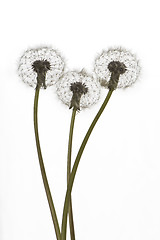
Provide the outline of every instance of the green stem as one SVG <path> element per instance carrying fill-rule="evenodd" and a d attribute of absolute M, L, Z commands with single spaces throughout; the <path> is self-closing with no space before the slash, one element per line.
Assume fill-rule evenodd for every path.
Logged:
<path fill-rule="evenodd" d="M 73 108 L 71 120 L 70 127 L 69 137 L 68 148 L 67 166 L 67 186 L 69 182 L 69 180 L 71 169 L 71 162 L 72 146 L 73 132 L 75 119 L 76 113 L 76 108 Z M 70 196 L 69 207 L 69 211 L 68 209 L 69 214 L 69 218 L 70 232 L 71 240 L 75 240 L 75 233 L 74 226 L 73 215 L 72 204 L 72 200 Z"/>
<path fill-rule="evenodd" d="M 66 236 L 67 218 L 68 208 L 71 195 L 71 193 L 75 176 L 77 171 L 78 166 L 83 152 L 89 138 L 98 120 L 105 108 L 114 90 L 109 90 L 109 91 L 103 103 L 94 119 L 89 128 L 84 138 L 80 148 L 77 155 L 76 159 L 71 172 L 69 181 L 65 198 L 64 206 L 63 211 L 63 216 L 62 221 L 61 232 L 62 240 L 66 240 Z"/>
<path fill-rule="evenodd" d="M 44 186 L 46 193 L 51 214 L 54 226 L 57 239 L 57 240 L 61 240 L 60 230 L 58 222 L 54 205 L 51 194 L 47 178 L 43 161 L 40 144 L 39 138 L 38 127 L 38 118 L 37 114 L 38 110 L 38 105 L 39 93 L 40 89 L 41 88 L 37 87 L 35 92 L 34 107 L 34 123 L 35 135 L 37 150 L 39 161 L 41 173 L 43 181 Z"/>

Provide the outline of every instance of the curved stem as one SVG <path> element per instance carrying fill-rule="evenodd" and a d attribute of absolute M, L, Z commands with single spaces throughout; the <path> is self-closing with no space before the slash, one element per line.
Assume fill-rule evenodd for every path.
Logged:
<path fill-rule="evenodd" d="M 34 107 L 34 125 L 35 135 L 37 150 L 39 161 L 41 173 L 45 190 L 46 192 L 47 197 L 53 222 L 56 234 L 57 240 L 61 240 L 60 230 L 58 222 L 54 205 L 51 194 L 47 178 L 43 161 L 40 144 L 39 138 L 38 127 L 38 118 L 37 114 L 38 110 L 38 101 L 40 88 L 38 87 L 37 87 L 35 92 Z"/>
<path fill-rule="evenodd" d="M 78 166 L 83 152 L 89 138 L 98 120 L 105 108 L 114 90 L 109 90 L 109 91 L 103 103 L 94 119 L 89 128 L 84 138 L 80 148 L 77 155 L 76 159 L 71 172 L 69 181 L 65 198 L 65 201 L 63 211 L 63 216 L 62 221 L 61 232 L 62 240 L 66 240 L 66 235 L 67 217 L 68 209 L 71 193 L 75 176 L 77 171 Z"/>
<path fill-rule="evenodd" d="M 70 127 L 69 137 L 68 148 L 67 165 L 67 186 L 69 182 L 69 180 L 71 169 L 71 162 L 72 146 L 73 132 L 75 119 L 76 113 L 76 108 L 73 108 L 71 120 Z M 75 233 L 74 226 L 73 215 L 72 204 L 72 200 L 70 196 L 69 207 L 68 211 L 69 213 L 69 218 L 70 232 L 71 240 L 75 240 Z"/>

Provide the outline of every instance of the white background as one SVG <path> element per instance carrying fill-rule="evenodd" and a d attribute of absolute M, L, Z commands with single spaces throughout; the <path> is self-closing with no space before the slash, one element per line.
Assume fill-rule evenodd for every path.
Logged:
<path fill-rule="evenodd" d="M 160 87 L 160 43 L 159 28 L 160 18 L 158 0 L 146 1 L 139 0 L 103 1 L 72 0 L 64 1 L 45 0 L 11 1 L 7 0 L 1 3 L 0 24 L 0 43 L 0 183 L 0 240 L 44 240 L 56 239 L 40 173 L 34 136 L 33 121 L 33 111 L 34 89 L 24 84 L 18 76 L 17 71 L 19 59 L 25 50 L 31 47 L 50 46 L 59 50 L 66 60 L 66 70 L 80 70 L 85 67 L 88 72 L 92 72 L 95 57 L 104 49 L 114 46 L 122 46 L 137 54 L 141 64 L 142 70 L 139 80 L 131 87 L 125 90 L 115 90 L 88 143 L 80 163 L 73 190 L 73 204 L 76 236 L 76 240 L 96 240 L 100 239 L 117 240 L 160 240 L 160 154 L 159 150 L 160 134 L 160 99 L 159 95 Z M 71 111 L 58 100 L 54 87 L 40 92 L 39 109 L 39 127 L 42 150 L 47 173 L 60 224 L 66 187 L 66 166 L 67 146 Z M 76 118 L 73 148 L 73 159 L 75 157 L 86 131 L 104 99 L 107 91 L 103 89 L 100 101 L 93 107 L 79 113 Z"/>

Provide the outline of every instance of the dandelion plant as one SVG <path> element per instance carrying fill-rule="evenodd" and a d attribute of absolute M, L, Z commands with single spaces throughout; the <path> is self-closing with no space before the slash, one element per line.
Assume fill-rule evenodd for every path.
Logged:
<path fill-rule="evenodd" d="M 64 69 L 64 62 L 59 54 L 55 50 L 50 48 L 45 47 L 43 48 L 31 49 L 25 52 L 21 58 L 19 64 L 18 72 L 23 81 L 31 86 L 35 88 L 34 109 L 34 125 L 35 135 L 37 150 L 39 161 L 40 168 L 44 186 L 46 193 L 54 226 L 56 234 L 57 240 L 61 240 L 59 224 L 58 221 L 54 204 L 52 198 L 50 188 L 48 182 L 44 164 L 41 149 L 39 137 L 38 126 L 38 106 L 39 92 L 41 88 L 45 89 L 49 86 L 53 85 L 59 78 L 62 74 Z"/>
<path fill-rule="evenodd" d="M 71 158 L 72 148 L 73 132 L 76 113 L 76 112 L 81 110 L 81 108 L 86 108 L 94 104 L 99 100 L 100 96 L 100 83 L 95 79 L 91 76 L 83 69 L 80 73 L 75 71 L 65 73 L 56 84 L 57 95 L 63 103 L 69 106 L 69 109 L 73 109 L 72 111 L 72 115 L 71 119 L 69 136 L 68 147 L 67 168 L 67 184 L 69 183 L 71 168 Z M 70 197 L 69 205 L 68 209 L 69 209 L 69 218 L 70 230 L 71 240 L 74 240 L 75 238 L 74 223 L 73 218 L 72 201 Z M 66 209 L 66 215 L 68 210 Z M 63 233 L 62 231 L 62 235 L 63 237 Z"/>

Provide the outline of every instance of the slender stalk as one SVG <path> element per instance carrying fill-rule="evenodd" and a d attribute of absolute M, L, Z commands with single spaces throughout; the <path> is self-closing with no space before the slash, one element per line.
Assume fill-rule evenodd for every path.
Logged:
<path fill-rule="evenodd" d="M 70 127 L 69 137 L 68 148 L 67 165 L 67 186 L 69 182 L 69 180 L 71 169 L 71 162 L 72 146 L 73 132 L 75 119 L 76 113 L 76 108 L 73 108 L 71 120 Z M 69 207 L 68 211 L 69 213 L 69 218 L 70 232 L 71 240 L 75 240 L 75 233 L 74 226 L 73 215 L 72 204 L 72 200 L 70 196 Z"/>
<path fill-rule="evenodd" d="M 54 226 L 57 239 L 57 240 L 61 240 L 60 230 L 58 222 L 54 205 L 51 194 L 47 178 L 43 161 L 40 144 L 39 138 L 38 127 L 38 113 L 37 115 L 38 109 L 38 105 L 39 93 L 40 89 L 41 88 L 37 87 L 35 92 L 34 107 L 34 123 L 35 135 L 37 150 L 39 161 L 41 173 L 43 181 L 44 186 L 46 193 L 51 214 Z"/>
<path fill-rule="evenodd" d="M 84 138 L 77 155 L 75 162 L 73 166 L 72 171 L 70 175 L 69 181 L 65 198 L 64 206 L 63 211 L 63 216 L 62 221 L 61 232 L 62 240 L 66 240 L 66 236 L 67 218 L 68 208 L 71 195 L 71 191 L 72 191 L 73 184 L 77 170 L 82 154 L 89 138 L 98 120 L 105 108 L 114 90 L 109 90 L 109 91 L 103 103 L 94 119 L 89 128 Z"/>

